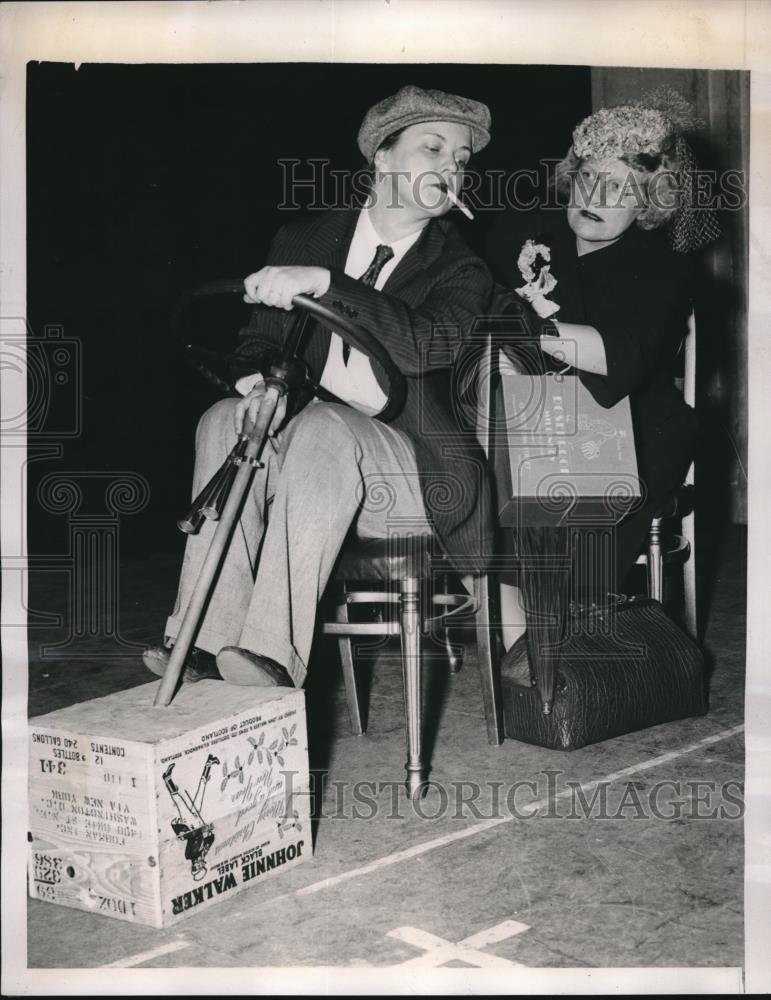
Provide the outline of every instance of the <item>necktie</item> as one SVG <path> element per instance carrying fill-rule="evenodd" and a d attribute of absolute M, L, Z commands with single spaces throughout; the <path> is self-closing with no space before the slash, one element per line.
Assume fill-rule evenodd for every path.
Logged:
<path fill-rule="evenodd" d="M 363 284 L 374 287 L 381 271 L 384 266 L 394 255 L 393 249 L 387 245 L 378 245 L 372 261 L 364 273 L 359 279 Z M 343 362 L 347 365 L 350 355 L 351 349 L 348 343 L 343 342 Z"/>

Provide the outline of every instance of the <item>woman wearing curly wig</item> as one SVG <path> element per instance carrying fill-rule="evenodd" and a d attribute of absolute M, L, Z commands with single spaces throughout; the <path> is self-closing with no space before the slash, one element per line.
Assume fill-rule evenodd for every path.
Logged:
<path fill-rule="evenodd" d="M 564 207 L 508 213 L 498 220 L 491 233 L 488 258 L 497 280 L 526 300 L 528 325 L 535 334 L 545 368 L 557 358 L 574 357 L 575 372 L 597 402 L 606 408 L 629 396 L 643 502 L 617 525 L 614 564 L 603 581 L 596 578 L 573 550 L 573 596 L 582 602 L 604 601 L 608 591 L 619 591 L 643 544 L 655 508 L 682 482 L 693 453 L 696 417 L 673 383 L 673 364 L 684 337 L 692 297 L 694 268 L 689 252 L 719 235 L 713 213 L 692 206 L 694 160 L 682 132 L 699 124 L 689 105 L 672 90 L 651 94 L 646 102 L 600 110 L 577 125 L 569 153 L 556 167 L 556 188 Z M 516 660 L 526 683 L 528 670 L 522 640 L 506 654 L 511 667 Z M 513 596 L 504 588 L 504 621 Z"/>

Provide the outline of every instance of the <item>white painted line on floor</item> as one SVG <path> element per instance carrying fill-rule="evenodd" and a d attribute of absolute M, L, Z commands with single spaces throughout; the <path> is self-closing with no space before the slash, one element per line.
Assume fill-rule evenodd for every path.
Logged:
<path fill-rule="evenodd" d="M 530 926 L 521 922 L 512 920 L 506 920 L 485 930 L 479 932 L 464 939 L 460 943 L 465 946 L 473 948 L 482 948 L 509 938 L 530 929 Z"/>
<path fill-rule="evenodd" d="M 340 884 L 351 879 L 371 874 L 386 867 L 415 858 L 431 851 L 479 834 L 516 819 L 516 815 L 507 815 L 486 820 L 397 852 L 387 855 L 367 864 L 319 881 L 296 890 L 296 895 L 301 896 L 312 894 Z M 625 777 L 666 764 L 681 757 L 736 735 L 744 731 L 744 723 L 706 737 L 678 750 L 665 753 L 588 782 L 565 789 L 554 796 L 555 800 L 574 794 L 579 787 L 584 792 L 590 791 L 602 782 L 613 782 Z M 531 804 L 526 811 L 535 812 L 549 804 L 549 799 L 545 798 Z"/>
<path fill-rule="evenodd" d="M 399 967 L 411 966 L 416 967 L 439 967 L 450 961 L 462 961 L 468 965 L 479 968 L 523 967 L 518 963 L 479 951 L 478 947 L 504 940 L 529 929 L 529 925 L 514 921 L 506 921 L 464 939 L 456 944 L 429 932 L 410 926 L 400 927 L 388 932 L 388 936 L 404 942 L 423 950 L 424 954 L 400 963 Z"/>
<path fill-rule="evenodd" d="M 350 879 L 371 873 L 394 864 L 414 858 L 435 849 L 477 834 L 509 821 L 512 818 L 507 816 L 483 821 L 455 832 L 383 857 L 365 865 L 316 882 L 297 890 L 296 895 L 308 895 L 339 884 Z"/>
<path fill-rule="evenodd" d="M 401 963 L 397 963 L 399 967 L 439 967 L 450 961 L 460 961 L 477 968 L 512 967 L 514 963 L 509 960 L 455 944 L 445 939 L 413 927 L 402 927 L 388 933 L 388 935 L 423 950 L 423 954 Z"/>
<path fill-rule="evenodd" d="M 180 940 L 165 944 L 154 949 L 139 953 L 102 966 L 99 968 L 123 968 L 136 966 L 148 961 L 176 952 L 189 948 L 192 945 L 187 941 Z"/>

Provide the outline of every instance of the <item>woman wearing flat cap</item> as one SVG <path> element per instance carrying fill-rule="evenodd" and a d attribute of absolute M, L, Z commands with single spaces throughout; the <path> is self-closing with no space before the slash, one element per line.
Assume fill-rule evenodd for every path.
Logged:
<path fill-rule="evenodd" d="M 486 105 L 460 96 L 408 86 L 368 110 L 359 129 L 358 146 L 375 173 L 368 201 L 362 209 L 336 210 L 280 229 L 272 245 L 266 266 L 245 278 L 246 301 L 256 304 L 249 325 L 241 331 L 239 354 L 257 359 L 283 342 L 294 295 L 306 294 L 350 317 L 380 340 L 405 376 L 408 388 L 403 411 L 388 425 L 372 418 L 386 403 L 387 385 L 382 368 L 328 330 L 316 328 L 304 352 L 311 376 L 345 403 L 313 401 L 286 422 L 285 401 L 274 419 L 275 447 L 265 447 L 266 469 L 258 470 L 183 675 L 188 681 L 214 675 L 236 684 L 301 686 L 305 678 L 317 606 L 343 542 L 352 526 L 359 537 L 388 537 L 388 519 L 403 519 L 410 534 L 434 535 L 434 543 L 467 571 L 483 563 L 491 548 L 491 526 L 482 452 L 458 429 L 450 403 L 450 370 L 475 318 L 486 310 L 493 283 L 486 265 L 464 243 L 447 217 L 465 165 L 490 139 L 490 116 Z M 194 496 L 211 477 L 233 446 L 246 414 L 256 417 L 265 391 L 257 375 L 238 384 L 244 398 L 222 400 L 204 415 L 197 430 Z M 175 609 L 167 624 L 165 645 L 146 651 L 143 661 L 152 671 L 163 674 L 214 528 L 206 521 L 199 535 L 189 536 Z M 394 499 L 386 512 L 380 508 L 384 483 Z M 263 516 L 267 502 L 271 505 L 267 528 Z"/>
<path fill-rule="evenodd" d="M 508 289 L 512 312 L 524 306 L 539 349 L 541 370 L 566 367 L 556 359 L 570 357 L 575 344 L 575 366 L 565 374 L 577 376 L 601 406 L 610 407 L 627 396 L 630 400 L 642 502 L 617 524 L 614 564 L 608 574 L 596 575 L 573 554 L 573 596 L 581 603 L 599 603 L 621 588 L 642 547 L 655 510 L 682 483 L 693 453 L 696 419 L 673 380 L 674 363 L 684 337 L 692 301 L 694 265 L 689 253 L 715 238 L 720 233 L 713 213 L 692 204 L 694 160 L 683 134 L 700 124 L 690 105 L 671 89 L 652 92 L 642 102 L 598 110 L 575 127 L 571 149 L 556 169 L 556 186 L 565 207 L 505 213 L 491 229 L 488 257 L 496 279 Z M 527 682 L 524 636 L 508 651 L 508 667 L 516 663 Z"/>

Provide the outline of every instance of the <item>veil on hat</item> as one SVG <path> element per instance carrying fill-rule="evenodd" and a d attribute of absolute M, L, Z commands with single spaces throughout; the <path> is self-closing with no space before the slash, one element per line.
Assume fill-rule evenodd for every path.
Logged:
<path fill-rule="evenodd" d="M 683 134 L 705 127 L 704 121 L 698 117 L 693 106 L 672 87 L 660 87 L 644 94 L 640 100 L 613 107 L 599 109 L 579 124 L 573 134 L 573 154 L 581 158 L 593 157 L 664 156 L 663 175 L 670 174 L 677 190 L 677 207 L 669 222 L 668 234 L 674 251 L 681 252 L 695 251 L 720 235 L 720 227 L 713 209 L 703 205 L 704 193 L 698 183 L 698 167 L 692 150 Z M 666 160 L 671 162 L 673 169 L 666 171 Z"/>
<path fill-rule="evenodd" d="M 660 87 L 644 93 L 639 104 L 658 110 L 672 125 L 675 139 L 674 150 L 677 168 L 680 204 L 670 223 L 669 234 L 673 249 L 678 252 L 689 252 L 700 248 L 718 237 L 722 232 L 714 209 L 699 206 L 696 179 L 698 165 L 692 150 L 682 133 L 703 129 L 706 123 L 696 113 L 694 106 L 672 87 Z"/>

